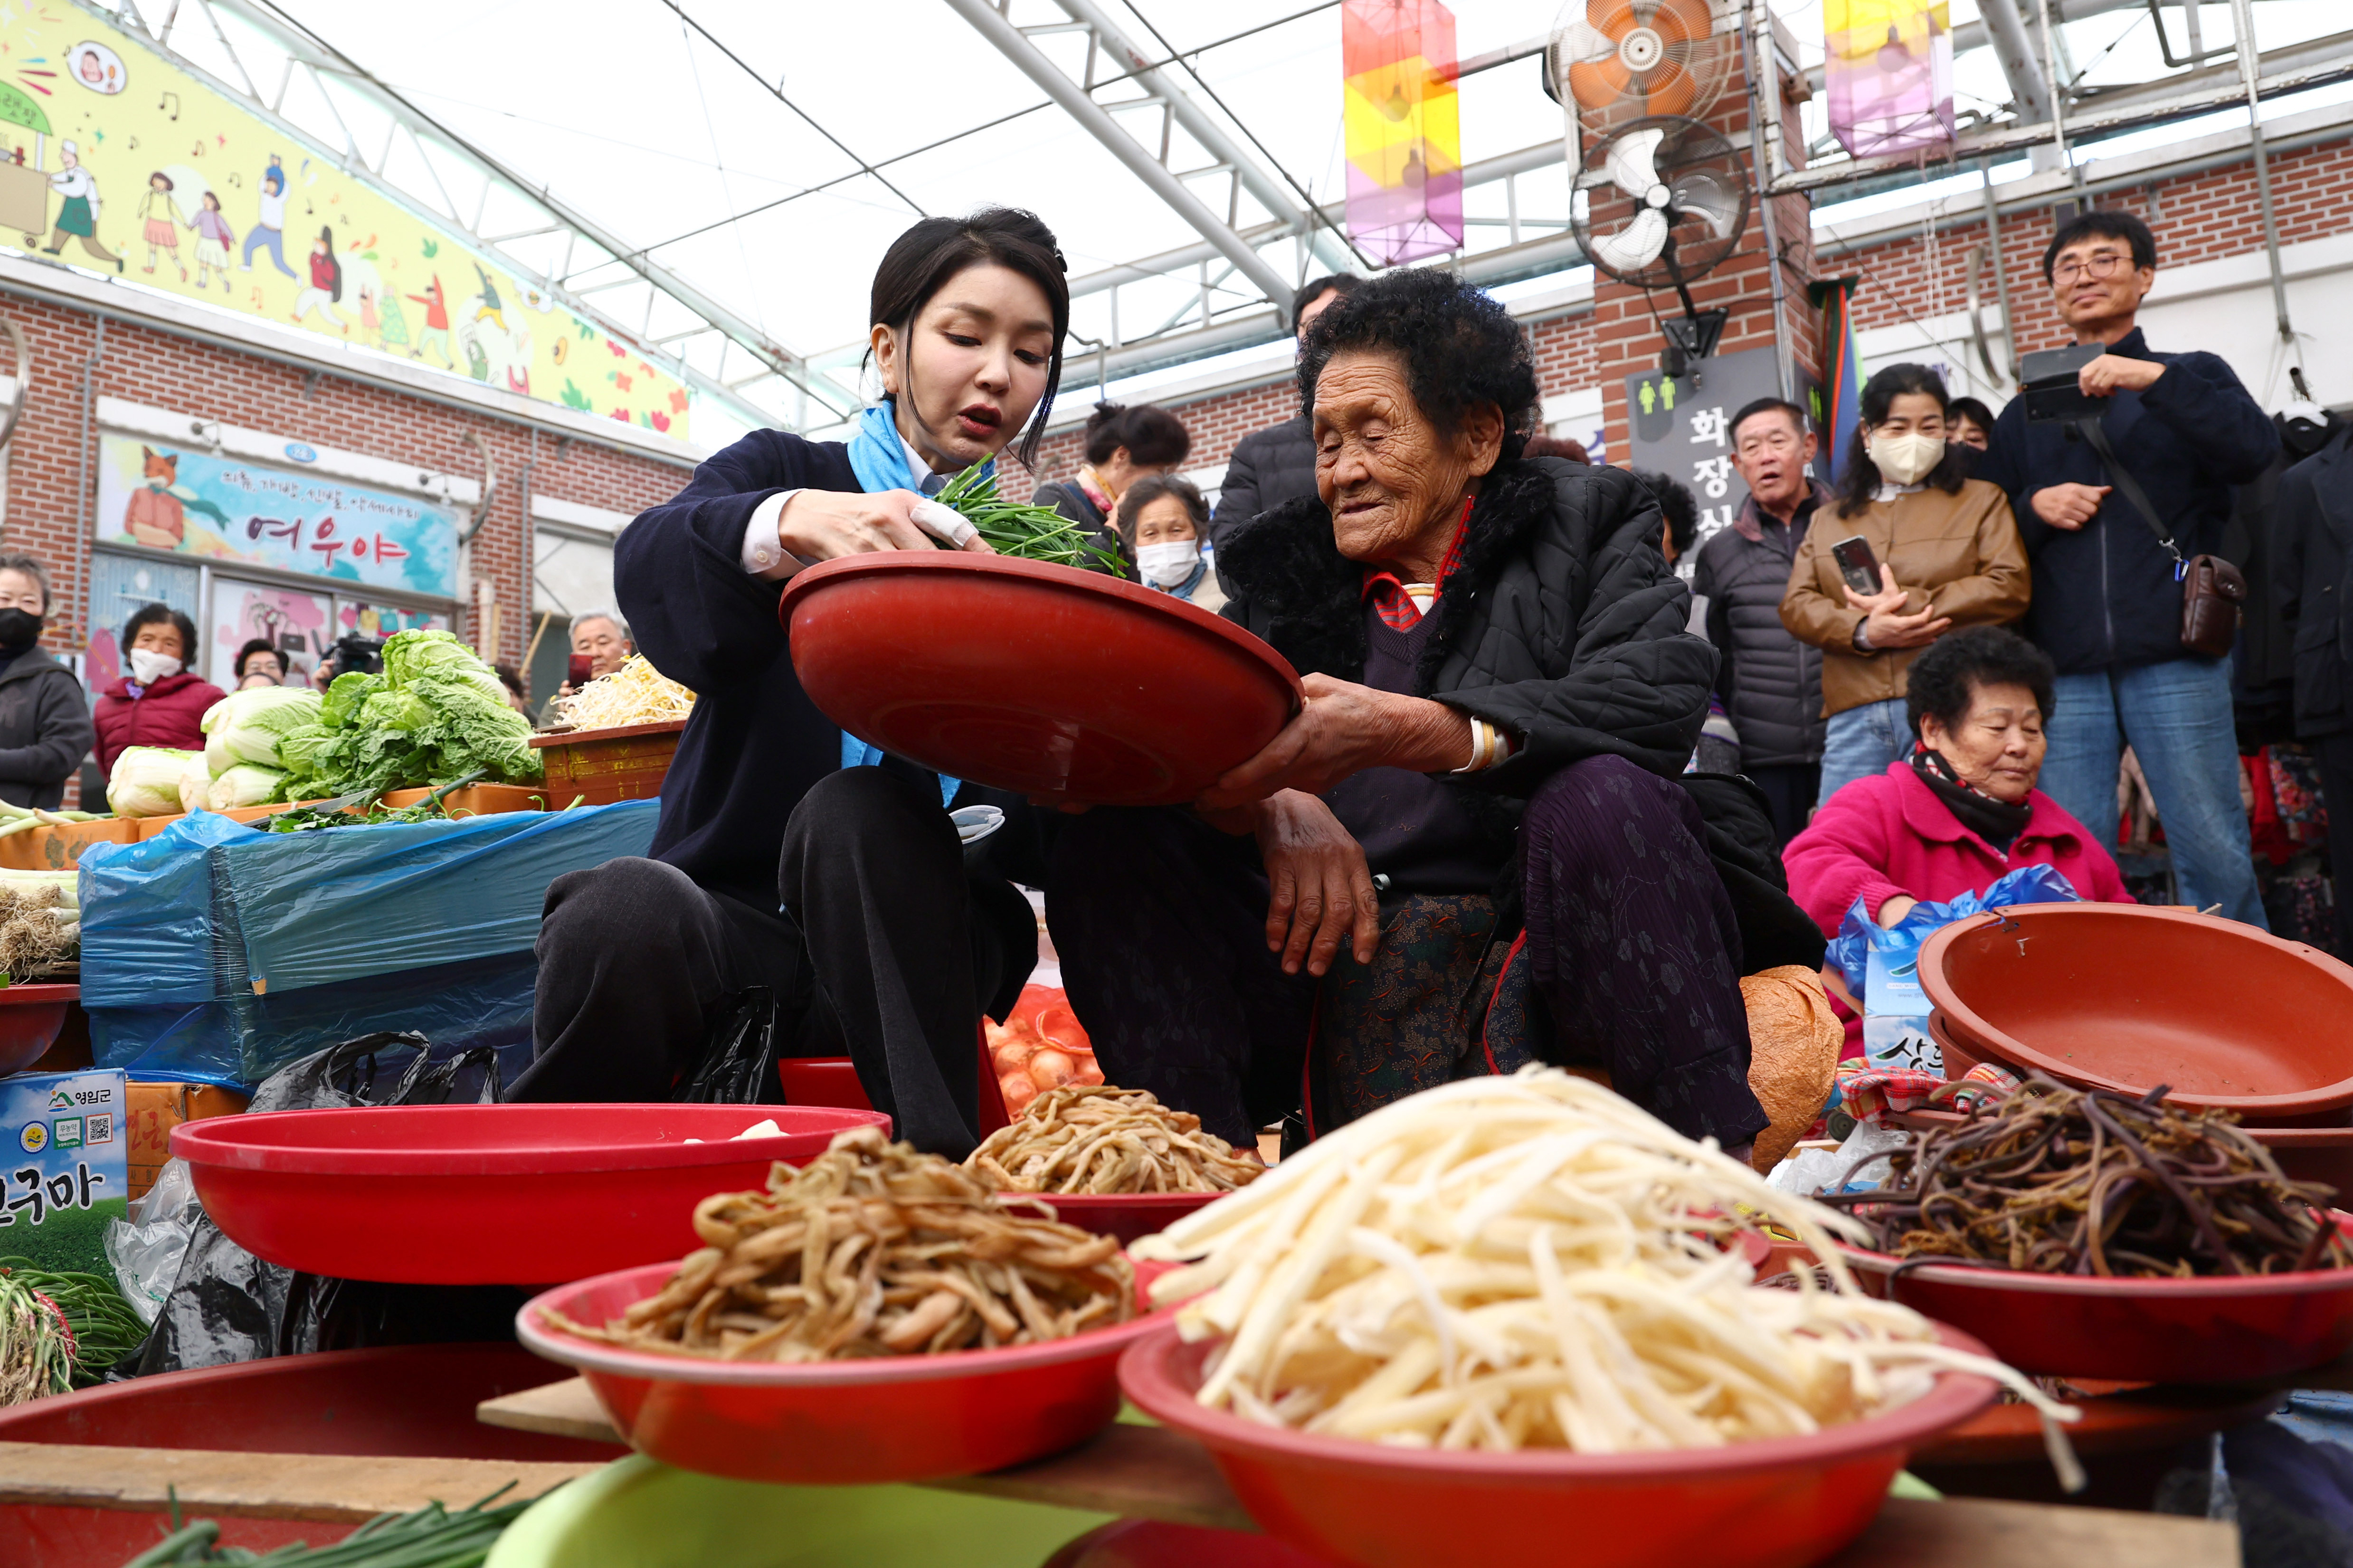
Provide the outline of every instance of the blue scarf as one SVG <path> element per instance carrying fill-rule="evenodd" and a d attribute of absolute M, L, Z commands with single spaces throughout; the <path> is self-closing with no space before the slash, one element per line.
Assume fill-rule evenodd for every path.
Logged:
<path fill-rule="evenodd" d="M 848 456 L 864 494 L 901 489 L 925 494 L 923 483 L 910 465 L 907 447 L 895 426 L 893 400 L 887 400 L 862 412 L 848 447 Z M 840 763 L 843 768 L 879 764 L 885 752 L 845 731 L 841 735 Z M 962 782 L 944 774 L 938 775 L 944 806 L 951 804 Z"/>

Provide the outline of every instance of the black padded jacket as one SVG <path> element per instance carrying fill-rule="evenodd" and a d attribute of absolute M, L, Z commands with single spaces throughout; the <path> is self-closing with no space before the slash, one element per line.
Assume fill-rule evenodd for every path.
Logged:
<path fill-rule="evenodd" d="M 1779 615 L 1798 545 L 1805 538 L 1810 519 L 1830 495 L 1817 485 L 1813 502 L 1786 528 L 1775 523 L 1769 535 L 1751 497 L 1732 524 L 1711 537 L 1699 552 L 1693 587 L 1705 600 L 1705 632 L 1721 657 L 1717 687 L 1738 733 L 1742 765 L 1746 768 L 1811 763 L 1822 756 L 1827 721 L 1822 718 L 1821 651 L 1790 635 Z"/>
<path fill-rule="evenodd" d="M 1211 525 L 1211 541 L 1219 552 L 1237 530 L 1261 515 L 1292 500 L 1317 496 L 1314 447 L 1308 418 L 1301 416 L 1241 437 L 1229 457 Z"/>
<path fill-rule="evenodd" d="M 1681 773 L 1704 721 L 1716 656 L 1705 640 L 1685 632 L 1690 595 L 1660 553 L 1661 514 L 1647 490 L 1624 471 L 1539 458 L 1502 464 L 1485 481 L 1433 612 L 1438 620 L 1417 668 L 1416 691 L 1512 731 L 1521 746 L 1504 763 L 1462 779 L 1470 788 L 1524 800 L 1559 767 L 1599 754 L 1619 754 L 1666 777 Z M 1361 681 L 1367 645 L 1361 604 L 1364 567 L 1340 554 L 1322 501 L 1302 499 L 1263 513 L 1231 537 L 1219 564 L 1233 594 L 1223 614 L 1274 646 L 1300 670 Z"/>

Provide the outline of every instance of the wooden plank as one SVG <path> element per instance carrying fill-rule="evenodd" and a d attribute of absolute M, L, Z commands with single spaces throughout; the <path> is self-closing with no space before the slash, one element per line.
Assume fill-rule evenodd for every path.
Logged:
<path fill-rule="evenodd" d="M 174 1492 L 188 1515 L 361 1523 L 383 1512 L 410 1512 L 436 1500 L 461 1509 L 513 1481 L 503 1500 L 537 1497 L 559 1484 L 601 1468 L 592 1464 L 280 1454 L 0 1442 L 0 1503 L 50 1505 L 157 1512 L 168 1510 Z"/>
<path fill-rule="evenodd" d="M 1010 1500 L 1191 1525 L 1253 1532 L 1259 1528 L 1237 1501 L 1205 1447 L 1189 1436 L 1160 1427 L 1114 1424 L 1078 1447 L 1029 1463 L 988 1474 L 927 1483 L 934 1487 Z"/>
<path fill-rule="evenodd" d="M 1892 1498 L 1865 1533 L 1822 1568 L 2135 1568 L 2158 1563 L 2168 1568 L 2238 1568 L 2240 1553 L 2236 1529 L 2229 1523 L 2123 1511 L 1966 1499 L 1934 1501 Z"/>
<path fill-rule="evenodd" d="M 477 1407 L 478 1420 L 486 1425 L 584 1440 L 625 1444 L 584 1378 L 575 1377 L 483 1401 Z"/>
<path fill-rule="evenodd" d="M 1977 1568 L 1998 1562 L 2007 1568 L 2137 1568 L 2144 1563 L 2164 1563 L 2168 1568 L 2237 1568 L 2237 1532 L 2227 1525 L 2148 1514 L 1963 1499 L 1936 1502 L 1891 1499 L 1869 1531 L 1827 1568 Z M 931 1483 L 943 1489 L 1144 1519 L 1246 1531 L 1257 1530 L 1198 1442 L 1165 1428 L 1121 1424 L 1072 1450 L 993 1474 Z M 480 1417 L 488 1424 L 589 1440 L 619 1440 L 584 1381 L 575 1379 L 483 1402 Z"/>

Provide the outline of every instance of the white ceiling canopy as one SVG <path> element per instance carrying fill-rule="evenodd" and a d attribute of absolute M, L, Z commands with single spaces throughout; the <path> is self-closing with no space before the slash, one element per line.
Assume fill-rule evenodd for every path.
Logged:
<path fill-rule="evenodd" d="M 869 278 L 887 243 L 916 217 L 1000 203 L 1035 210 L 1060 236 L 1076 295 L 1069 381 L 1082 384 L 1279 338 L 1289 289 L 1314 272 L 1366 265 L 1345 244 L 1339 0 L 409 0 L 388 11 L 314 0 L 122 0 L 123 13 L 193 65 L 344 153 L 346 165 L 472 234 L 609 324 L 680 362 L 702 396 L 697 435 L 724 437 L 728 423 L 825 429 L 856 410 Z M 1457 0 L 1466 242 L 1451 264 L 1492 283 L 1562 272 L 1583 262 L 1568 233 L 1562 111 L 1541 89 L 1537 59 L 1561 0 Z M 2053 59 L 2073 101 L 2188 81 L 2160 57 L 2151 5 L 2116 0 L 2046 0 L 2061 37 Z M 1972 0 L 1954 0 L 1962 107 L 1989 126 L 2020 121 Z M 2325 47 L 2342 26 L 2342 0 L 2262 0 L 2264 47 Z M 1820 70 L 1820 0 L 1771 0 L 1797 48 L 1783 68 Z M 2230 43 L 2230 6 L 2198 10 L 2207 48 Z M 2163 0 L 2172 48 L 2186 47 L 2181 0 Z"/>

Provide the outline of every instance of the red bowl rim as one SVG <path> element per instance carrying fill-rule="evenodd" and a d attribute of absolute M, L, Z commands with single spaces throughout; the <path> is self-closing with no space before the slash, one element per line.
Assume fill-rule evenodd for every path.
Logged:
<path fill-rule="evenodd" d="M 515 1321 L 518 1339 L 537 1355 L 594 1374 L 659 1383 L 802 1389 L 924 1382 L 1019 1373 L 1113 1353 L 1174 1314 L 1171 1307 L 1050 1342 L 939 1353 L 797 1363 L 729 1362 L 627 1350 L 586 1339 L 539 1322 L 539 1312 L 611 1283 L 627 1286 L 639 1300 L 657 1292 L 680 1266 L 673 1261 L 617 1270 L 544 1290 L 519 1309 Z M 1145 1298 L 1145 1281 L 1166 1266 L 1138 1264 L 1138 1300 Z"/>
<path fill-rule="evenodd" d="M 80 989 L 77 983 L 26 983 L 0 986 L 0 1006 L 55 1004 L 78 1000 Z"/>
<path fill-rule="evenodd" d="M 2091 1298 L 2131 1301 L 2188 1300 L 2306 1295 L 2320 1296 L 2353 1295 L 2353 1266 L 2256 1276 L 2212 1276 L 2186 1279 L 2146 1279 L 2051 1274 L 1949 1264 L 1922 1264 L 1907 1270 L 1903 1278 L 1990 1293 Z M 1835 1241 L 1851 1267 L 1875 1275 L 1892 1274 L 1903 1261 L 1893 1255 Z M 2341 1229 L 2353 1238 L 2353 1215 L 2336 1210 Z"/>
<path fill-rule="evenodd" d="M 1929 1392 L 1905 1405 L 1857 1421 L 1810 1434 L 1729 1444 L 1720 1448 L 1678 1449 L 1613 1455 L 1585 1455 L 1557 1448 L 1499 1453 L 1403 1448 L 1361 1440 L 1268 1426 L 1203 1406 L 1166 1371 L 1166 1362 L 1183 1342 L 1173 1321 L 1130 1346 L 1120 1361 L 1120 1383 L 1127 1398 L 1167 1426 L 1187 1432 L 1214 1450 L 1245 1450 L 1262 1458 L 1356 1469 L 1387 1469 L 1416 1477 L 1476 1482 L 1543 1480 L 1559 1482 L 1677 1479 L 1810 1467 L 1894 1447 L 1907 1447 L 1965 1421 L 1993 1401 L 1999 1386 L 1990 1377 L 1956 1370 L 1939 1372 Z M 1943 1324 L 1932 1324 L 1941 1343 L 1988 1358 L 1992 1353 L 1976 1338 Z"/>
<path fill-rule="evenodd" d="M 742 1112 L 748 1126 L 786 1112 L 812 1118 L 820 1124 L 774 1137 L 687 1143 L 676 1139 L 565 1148 L 480 1146 L 452 1149 L 289 1144 L 248 1140 L 254 1128 L 287 1124 L 287 1119 L 333 1119 L 338 1127 L 351 1128 L 353 1117 L 399 1117 L 420 1111 L 505 1112 L 608 1111 L 628 1107 L 624 1104 L 577 1105 L 538 1102 L 490 1106 L 364 1107 L 253 1113 L 181 1123 L 171 1129 L 169 1152 L 194 1166 L 304 1175 L 432 1175 L 436 1176 L 548 1175 L 765 1163 L 787 1156 L 786 1139 L 875 1124 L 889 1129 L 890 1118 L 881 1112 L 829 1107 L 752 1105 L 702 1108 Z M 674 1113 L 684 1108 L 666 1103 L 642 1107 Z"/>
<path fill-rule="evenodd" d="M 2114 1079 L 2051 1056 L 1993 1026 L 1958 997 L 1945 980 L 1944 959 L 1950 947 L 1968 932 L 2008 918 L 2017 923 L 2097 915 L 2198 925 L 2234 939 L 2273 946 L 2304 957 L 2326 959 L 2327 967 L 2344 972 L 2338 981 L 2353 993 L 2353 970 L 2308 944 L 2289 942 L 2241 922 L 2179 910 L 2129 904 L 2078 902 L 2008 906 L 1949 923 L 1927 938 L 1921 949 L 1916 971 L 1924 992 L 1963 1047 L 1996 1057 L 2006 1063 L 2042 1071 L 2062 1081 L 2137 1096 L 2152 1086 Z M 2208 1094 L 2169 1097 L 2195 1106 L 2234 1110 L 2252 1114 L 2307 1114 L 2353 1105 L 2353 1076 L 2290 1094 L 2230 1096 Z M 2213 965 L 2218 973 L 2231 971 L 2225 960 Z"/>
<path fill-rule="evenodd" d="M 787 584 L 779 603 L 779 620 L 789 628 L 797 603 L 825 585 L 850 577 L 906 573 L 962 573 L 1029 581 L 1046 588 L 1078 592 L 1121 602 L 1208 634 L 1281 679 L 1292 694 L 1293 714 L 1305 700 L 1297 672 L 1278 651 L 1238 625 L 1178 597 L 1131 582 L 1055 563 L 958 551 L 879 551 L 824 562 L 797 573 Z"/>

